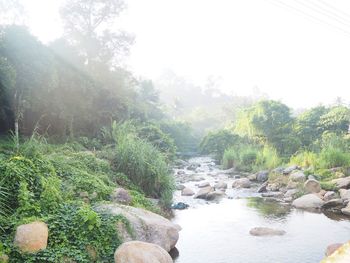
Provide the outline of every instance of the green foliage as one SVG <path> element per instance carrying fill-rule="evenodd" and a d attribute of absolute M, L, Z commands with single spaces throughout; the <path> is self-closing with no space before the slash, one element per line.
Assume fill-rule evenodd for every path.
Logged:
<path fill-rule="evenodd" d="M 226 149 L 232 146 L 241 142 L 242 140 L 238 135 L 234 134 L 228 130 L 223 129 L 215 132 L 209 132 L 202 140 L 200 144 L 200 149 L 202 153 L 207 154 L 214 154 L 217 159 L 221 160 Z"/>
<path fill-rule="evenodd" d="M 131 228 L 128 222 L 123 216 L 114 216 L 98 213 L 91 209 L 88 205 L 81 203 L 67 203 L 59 206 L 56 212 L 44 219 L 49 226 L 49 236 L 47 248 L 34 254 L 21 254 L 13 245 L 13 241 L 11 236 L 5 238 L 5 247 L 10 250 L 9 256 L 13 262 L 64 262 L 69 259 L 78 262 L 112 262 L 115 249 L 120 245 L 122 241 L 118 235 L 116 225 L 118 221 L 122 223 L 126 226 L 126 230 Z M 91 258 L 91 249 L 96 254 L 96 258 Z"/>
<path fill-rule="evenodd" d="M 298 137 L 300 139 L 302 146 L 307 147 L 311 145 L 314 141 L 320 137 L 323 131 L 319 124 L 321 117 L 329 111 L 323 106 L 319 106 L 306 111 L 297 117 L 296 119 L 294 128 Z"/>
<path fill-rule="evenodd" d="M 303 151 L 291 156 L 289 163 L 292 165 L 296 165 L 307 168 L 309 167 L 313 167 L 315 168 L 317 164 L 317 154 L 314 153 L 309 151 Z"/>
<path fill-rule="evenodd" d="M 197 149 L 199 141 L 198 137 L 193 134 L 193 130 L 189 123 L 184 122 L 180 121 L 158 121 L 156 123 L 164 133 L 170 136 L 174 141 L 176 148 L 180 153 L 180 154 L 189 153 L 193 153 L 197 151 Z"/>
<path fill-rule="evenodd" d="M 143 125 L 139 125 L 137 128 L 137 133 L 138 137 L 145 140 L 149 142 L 161 152 L 165 155 L 168 160 L 172 160 L 175 158 L 176 152 L 176 147 L 174 141 L 169 135 L 165 133 L 157 126 L 153 124 L 145 124 Z"/>
<path fill-rule="evenodd" d="M 278 150 L 279 153 L 284 154 L 291 154 L 294 149 L 288 149 L 287 146 L 296 144 L 294 136 L 291 136 L 293 120 L 290 113 L 290 109 L 285 105 L 279 102 L 270 100 L 263 100 L 244 110 L 240 114 L 237 121 L 235 130 L 239 135 L 248 137 L 261 143 L 268 143 Z"/>
<path fill-rule="evenodd" d="M 276 150 L 268 146 L 262 147 L 250 145 L 241 145 L 239 146 L 233 146 L 227 149 L 226 150 L 223 157 L 223 166 L 226 168 L 235 167 L 238 169 L 246 171 L 256 171 L 266 169 L 272 169 L 278 166 L 282 162 L 278 155 Z"/>
<path fill-rule="evenodd" d="M 161 213 L 160 209 L 156 206 L 141 193 L 138 191 L 134 190 L 130 190 L 129 192 L 132 198 L 132 202 L 131 205 L 135 207 L 139 207 L 159 214 Z"/>
<path fill-rule="evenodd" d="M 170 174 L 169 168 L 164 157 L 154 146 L 147 142 L 129 134 L 119 138 L 115 151 L 114 157 L 112 161 L 115 170 L 126 174 L 133 184 L 139 187 L 145 194 L 156 198 L 160 198 L 167 204 L 169 204 L 172 197 L 172 192 L 174 188 L 173 180 Z"/>
<path fill-rule="evenodd" d="M 337 107 L 330 108 L 328 112 L 320 117 L 319 125 L 322 130 L 325 131 L 334 132 L 338 134 L 347 132 L 348 130 L 350 118 L 350 109 L 344 106 L 335 106 Z"/>
<path fill-rule="evenodd" d="M 321 188 L 327 191 L 336 191 L 337 189 L 336 184 L 329 182 L 320 182 L 320 184 Z"/>
<path fill-rule="evenodd" d="M 331 147 L 327 148 L 324 148 L 319 155 L 318 166 L 321 168 L 329 168 L 346 166 L 350 166 L 350 153 L 342 151 L 343 150 L 336 148 Z"/>

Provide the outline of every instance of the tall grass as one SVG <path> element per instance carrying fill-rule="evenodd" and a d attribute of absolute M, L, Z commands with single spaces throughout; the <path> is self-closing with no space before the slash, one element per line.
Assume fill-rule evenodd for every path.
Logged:
<path fill-rule="evenodd" d="M 330 168 L 337 167 L 350 166 L 350 153 L 344 151 L 338 148 L 332 147 L 328 147 L 330 148 L 324 148 L 319 155 L 318 164 L 319 168 Z"/>
<path fill-rule="evenodd" d="M 121 133 L 117 137 L 117 141 L 113 163 L 114 168 L 119 172 L 126 174 L 132 182 L 137 186 L 147 195 L 152 197 L 159 198 L 167 205 L 169 204 L 172 198 L 172 194 L 174 187 L 174 183 L 172 178 L 165 158 L 154 146 L 149 143 L 130 134 Z"/>
<path fill-rule="evenodd" d="M 256 170 L 261 169 L 271 169 L 275 168 L 281 164 L 283 162 L 282 161 L 277 152 L 277 150 L 269 146 L 264 146 L 258 153 L 256 162 L 256 166 L 255 168 Z"/>
<path fill-rule="evenodd" d="M 315 168 L 317 166 L 318 158 L 317 154 L 313 152 L 307 151 L 303 151 L 291 156 L 289 163 L 292 165 L 297 165 L 306 168 L 311 167 Z"/>

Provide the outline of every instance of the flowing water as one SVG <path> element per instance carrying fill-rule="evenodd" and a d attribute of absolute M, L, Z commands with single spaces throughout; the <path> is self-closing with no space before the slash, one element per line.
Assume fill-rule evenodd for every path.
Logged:
<path fill-rule="evenodd" d="M 179 190 L 175 194 L 174 199 L 189 204 L 189 208 L 185 210 L 176 210 L 173 221 L 181 226 L 180 238 L 176 246 L 179 254 L 175 261 L 177 263 L 301 263 L 312 263 L 319 262 L 324 256 L 325 249 L 329 244 L 344 242 L 350 240 L 350 221 L 343 217 L 339 217 L 333 214 L 313 213 L 292 208 L 288 205 L 266 200 L 255 193 L 257 189 L 243 190 L 231 189 L 232 176 L 221 174 L 221 171 L 214 167 L 209 158 L 197 158 L 189 161 L 202 163 L 198 172 L 185 171 L 197 182 L 188 181 L 183 184 L 197 191 L 198 177 L 213 183 L 219 179 L 228 182 L 227 197 L 217 202 L 210 202 L 181 196 Z M 256 237 L 249 234 L 251 228 L 261 226 L 286 230 L 285 236 Z"/>

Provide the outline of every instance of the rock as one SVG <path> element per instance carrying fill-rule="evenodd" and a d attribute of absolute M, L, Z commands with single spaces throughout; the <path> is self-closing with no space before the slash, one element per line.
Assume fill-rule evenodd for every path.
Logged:
<path fill-rule="evenodd" d="M 298 166 L 294 165 L 290 166 L 286 168 L 281 172 L 286 175 L 287 175 L 294 171 L 298 169 Z"/>
<path fill-rule="evenodd" d="M 321 208 L 322 204 L 323 206 L 324 201 L 314 194 L 308 194 L 303 196 L 302 196 L 293 201 L 292 206 L 302 209 L 316 209 Z"/>
<path fill-rule="evenodd" d="M 341 210 L 344 206 L 343 201 L 340 199 L 334 199 L 330 200 L 324 203 L 322 206 L 323 209 L 330 209 Z"/>
<path fill-rule="evenodd" d="M 173 209 L 182 210 L 186 209 L 190 206 L 189 205 L 182 202 L 179 202 L 175 204 L 172 204 L 171 208 Z"/>
<path fill-rule="evenodd" d="M 348 203 L 346 207 L 342 209 L 341 210 L 342 213 L 346 215 L 350 216 L 350 203 Z"/>
<path fill-rule="evenodd" d="M 132 202 L 132 198 L 129 193 L 128 191 L 123 188 L 116 188 L 111 195 L 111 201 L 123 204 L 128 205 Z"/>
<path fill-rule="evenodd" d="M 215 190 L 216 189 L 227 189 L 227 183 L 222 181 L 219 182 L 214 185 Z"/>
<path fill-rule="evenodd" d="M 177 166 L 181 166 L 184 167 L 188 165 L 188 162 L 184 161 L 185 160 L 177 159 L 179 160 L 175 160 L 174 164 Z"/>
<path fill-rule="evenodd" d="M 182 190 L 186 187 L 184 186 L 186 185 L 180 184 L 176 186 L 176 189 L 181 191 Z"/>
<path fill-rule="evenodd" d="M 21 252 L 26 252 L 33 253 L 42 250 L 46 249 L 48 240 L 48 227 L 44 222 L 37 221 L 27 224 L 21 225 L 17 227 L 14 242 L 15 246 L 19 248 Z"/>
<path fill-rule="evenodd" d="M 297 172 L 293 172 L 292 175 L 291 173 L 289 177 L 291 181 L 298 182 L 304 182 L 306 178 L 306 175 L 301 171 L 295 171 Z"/>
<path fill-rule="evenodd" d="M 251 187 L 251 183 L 248 178 L 239 178 L 241 179 L 237 179 L 233 182 L 232 187 L 233 188 L 249 188 Z"/>
<path fill-rule="evenodd" d="M 215 191 L 214 191 L 207 194 L 206 199 L 207 200 L 211 201 L 216 200 L 221 198 L 226 194 L 222 191 L 219 190 Z"/>
<path fill-rule="evenodd" d="M 316 180 L 312 179 L 308 179 L 304 184 L 304 186 L 307 192 L 310 193 L 317 193 L 321 191 L 320 183 Z"/>
<path fill-rule="evenodd" d="M 202 199 L 206 199 L 207 195 L 214 190 L 211 186 L 207 186 L 209 187 L 201 188 L 194 197 L 195 198 Z"/>
<path fill-rule="evenodd" d="M 96 210 L 104 213 L 108 213 L 112 215 L 121 215 L 125 217 L 129 222 L 133 232 L 133 235 L 132 235 L 126 231 L 126 226 L 118 224 L 117 227 L 118 231 L 123 241 L 127 241 L 136 240 L 156 244 L 169 251 L 174 247 L 178 240 L 179 236 L 179 232 L 181 228 L 167 219 L 161 216 L 146 210 L 139 208 L 132 207 L 119 204 L 102 204 L 95 208 Z"/>
<path fill-rule="evenodd" d="M 278 167 L 274 169 L 273 168 L 272 172 L 278 174 L 283 174 L 283 171 L 286 169 L 283 167 Z"/>
<path fill-rule="evenodd" d="M 186 168 L 189 170 L 193 170 L 193 171 L 197 169 L 197 168 L 201 166 L 200 164 L 196 163 L 192 163 Z"/>
<path fill-rule="evenodd" d="M 327 246 L 325 254 L 327 257 L 334 253 L 337 249 L 343 245 L 342 243 L 336 243 L 332 244 L 328 246 Z"/>
<path fill-rule="evenodd" d="M 267 192 L 269 193 L 264 193 L 263 192 L 262 197 L 268 197 L 279 198 L 283 196 L 283 193 L 279 192 Z"/>
<path fill-rule="evenodd" d="M 289 181 L 287 185 L 287 189 L 294 189 L 298 187 L 298 183 L 297 182 Z"/>
<path fill-rule="evenodd" d="M 247 178 L 251 181 L 256 181 L 257 179 L 257 175 L 255 174 L 250 174 L 252 175 L 248 175 Z"/>
<path fill-rule="evenodd" d="M 176 173 L 179 175 L 184 175 L 185 173 L 185 171 L 181 170 Z"/>
<path fill-rule="evenodd" d="M 269 171 L 261 171 L 257 173 L 256 176 L 256 180 L 259 182 L 264 182 L 268 180 Z"/>
<path fill-rule="evenodd" d="M 329 256 L 321 261 L 321 263 L 346 263 L 350 262 L 350 242 L 347 242 L 341 246 Z"/>
<path fill-rule="evenodd" d="M 348 189 L 350 185 L 350 176 L 348 177 L 336 179 L 331 180 L 331 182 L 335 184 L 337 189 Z"/>
<path fill-rule="evenodd" d="M 287 191 L 284 195 L 285 198 L 295 198 L 299 191 L 296 189 L 291 189 Z"/>
<path fill-rule="evenodd" d="M 184 196 L 191 196 L 195 194 L 193 190 L 187 187 L 186 187 L 182 190 L 181 195 Z"/>
<path fill-rule="evenodd" d="M 337 195 L 336 194 L 334 191 L 327 191 L 325 194 L 323 199 L 325 200 L 323 201 L 328 201 L 336 198 Z M 350 194 L 349 192 L 349 196 L 350 198 Z"/>
<path fill-rule="evenodd" d="M 209 182 L 203 182 L 199 184 L 198 187 L 201 188 L 207 187 L 210 186 Z"/>
<path fill-rule="evenodd" d="M 343 189 L 339 189 L 339 192 L 341 199 L 346 200 L 350 200 L 350 190 Z"/>
<path fill-rule="evenodd" d="M 268 184 L 267 187 L 267 191 L 272 191 L 274 192 L 279 191 L 280 186 L 276 183 L 270 183 L 272 184 Z"/>
<path fill-rule="evenodd" d="M 235 168 L 231 168 L 226 170 L 221 170 L 220 173 L 225 174 L 233 174 L 235 172 Z"/>
<path fill-rule="evenodd" d="M 307 178 L 311 180 L 311 179 L 316 180 L 315 176 L 313 175 L 309 175 Z"/>
<path fill-rule="evenodd" d="M 287 233 L 283 230 L 275 229 L 264 227 L 256 227 L 252 229 L 251 229 L 249 233 L 254 236 L 280 236 L 285 234 Z"/>
<path fill-rule="evenodd" d="M 119 246 L 114 255 L 114 259 L 115 263 L 174 263 L 168 252 L 161 247 L 155 244 L 137 241 L 130 241 L 123 244 Z"/>
<path fill-rule="evenodd" d="M 268 182 L 263 183 L 260 187 L 259 187 L 257 191 L 258 193 L 262 193 L 267 191 L 267 188 Z"/>

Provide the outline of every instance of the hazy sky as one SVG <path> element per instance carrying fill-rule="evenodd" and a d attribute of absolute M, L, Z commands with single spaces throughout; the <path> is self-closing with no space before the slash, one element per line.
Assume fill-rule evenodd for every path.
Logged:
<path fill-rule="evenodd" d="M 293 107 L 307 107 L 321 103 L 331 103 L 338 95 L 349 103 L 350 99 L 350 0 L 127 0 L 128 8 L 120 19 L 120 25 L 126 30 L 134 34 L 136 38 L 136 42 L 131 51 L 130 57 L 127 62 L 131 70 L 137 74 L 156 80 L 165 69 L 170 69 L 198 84 L 204 84 L 210 75 L 220 79 L 221 88 L 226 92 L 241 95 L 251 94 L 253 89 L 257 87 L 274 99 L 279 99 Z M 34 34 L 44 41 L 50 41 L 61 34 L 60 21 L 57 11 L 60 1 L 52 0 L 26 0 L 30 16 L 28 22 Z"/>

